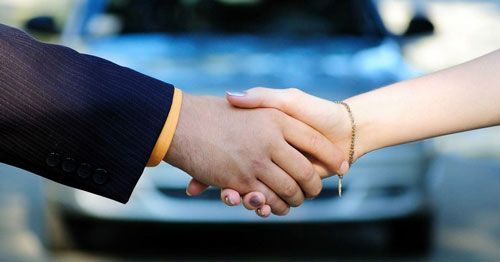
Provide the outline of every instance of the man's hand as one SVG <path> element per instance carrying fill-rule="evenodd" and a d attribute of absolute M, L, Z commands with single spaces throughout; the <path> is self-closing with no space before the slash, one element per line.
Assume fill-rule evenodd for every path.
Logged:
<path fill-rule="evenodd" d="M 311 155 L 329 169 L 338 170 L 345 159 L 343 154 L 325 137 L 309 126 L 275 109 L 255 109 L 247 110 L 234 108 L 221 98 L 192 96 L 185 94 L 178 125 L 170 148 L 164 160 L 169 163 L 182 169 L 202 184 L 235 189 L 240 195 L 254 191 L 262 193 L 273 213 L 280 215 L 288 214 L 289 206 L 298 206 L 303 203 L 305 197 L 315 197 L 320 193 L 322 186 L 320 177 L 309 160 L 301 152 Z"/>

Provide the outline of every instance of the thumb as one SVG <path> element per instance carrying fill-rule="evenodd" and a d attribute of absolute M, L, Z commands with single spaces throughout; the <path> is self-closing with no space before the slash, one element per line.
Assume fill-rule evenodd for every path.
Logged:
<path fill-rule="evenodd" d="M 245 108 L 250 108 L 267 107 L 281 109 L 280 107 L 284 102 L 283 100 L 287 98 L 287 93 L 281 90 L 257 87 L 248 90 L 244 92 L 226 92 L 226 98 L 230 104 L 236 107 Z"/>
<path fill-rule="evenodd" d="M 329 134 L 332 124 L 329 123 L 335 120 L 335 103 L 310 95 L 296 88 L 282 89 L 273 89 L 260 87 L 256 87 L 243 92 L 226 92 L 226 98 L 229 103 L 236 107 L 243 108 L 258 108 L 260 107 L 277 109 L 300 121 L 304 122 L 324 135 Z M 333 175 L 328 170 L 325 165 L 318 161 L 311 158 L 313 164 L 317 173 L 323 178 Z"/>
<path fill-rule="evenodd" d="M 333 111 L 332 107 L 335 107 L 334 103 L 308 94 L 296 88 L 282 89 L 273 89 L 260 87 L 256 87 L 243 92 L 226 92 L 226 99 L 233 106 L 241 108 L 256 108 L 260 107 L 277 109 L 309 125 L 323 133 L 328 131 L 325 127 L 325 117 L 330 115 Z"/>
<path fill-rule="evenodd" d="M 195 179 L 192 179 L 189 183 L 186 190 L 186 194 L 189 196 L 195 196 L 199 195 L 206 190 L 209 186 Z"/>

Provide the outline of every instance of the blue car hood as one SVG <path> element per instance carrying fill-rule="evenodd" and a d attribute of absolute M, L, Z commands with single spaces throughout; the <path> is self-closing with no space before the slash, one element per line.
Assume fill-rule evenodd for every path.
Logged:
<path fill-rule="evenodd" d="M 243 35 L 235 36 L 194 35 L 132 34 L 91 40 L 86 43 L 87 52 L 110 60 L 175 85 L 188 92 L 198 94 L 223 95 L 225 90 L 243 90 L 255 86 L 282 87 L 298 87 L 309 93 L 330 99 L 339 99 L 412 76 L 416 73 L 408 67 L 401 56 L 399 46 L 391 39 L 339 38 L 293 39 L 276 37 L 270 38 Z"/>

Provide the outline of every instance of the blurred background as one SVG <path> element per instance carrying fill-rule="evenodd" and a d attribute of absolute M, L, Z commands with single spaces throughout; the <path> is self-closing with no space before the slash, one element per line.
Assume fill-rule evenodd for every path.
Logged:
<path fill-rule="evenodd" d="M 228 208 L 218 201 L 218 191 L 214 189 L 195 199 L 189 199 L 183 193 L 188 177 L 181 171 L 166 165 L 145 171 L 130 203 L 125 206 L 53 183 L 11 167 L 0 164 L 0 261 L 53 261 L 260 260 L 353 260 L 412 259 L 417 260 L 500 261 L 500 189 L 500 127 L 463 133 L 381 150 L 360 160 L 345 180 L 345 195 L 340 199 L 336 198 L 335 178 L 328 179 L 323 194 L 282 218 L 261 219 L 241 208 Z M 296 86 L 315 95 L 336 100 L 394 82 L 461 63 L 500 48 L 500 0 L 357 0 L 349 1 L 181 0 L 177 1 L 93 0 L 0 0 L 0 22 L 24 29 L 43 41 L 67 45 L 80 51 L 100 56 L 176 85 L 190 93 L 220 95 L 226 90 L 238 90 L 258 85 L 276 87 Z"/>

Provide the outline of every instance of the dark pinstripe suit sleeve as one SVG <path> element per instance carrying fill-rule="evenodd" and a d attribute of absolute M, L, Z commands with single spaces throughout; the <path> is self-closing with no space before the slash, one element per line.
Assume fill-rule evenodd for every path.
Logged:
<path fill-rule="evenodd" d="M 19 30 L 0 24 L 0 161 L 66 185 L 94 193 L 123 203 L 127 202 L 144 169 L 169 113 L 174 87 L 170 85 L 102 59 L 93 56 L 81 54 L 69 48 L 39 42 Z"/>

